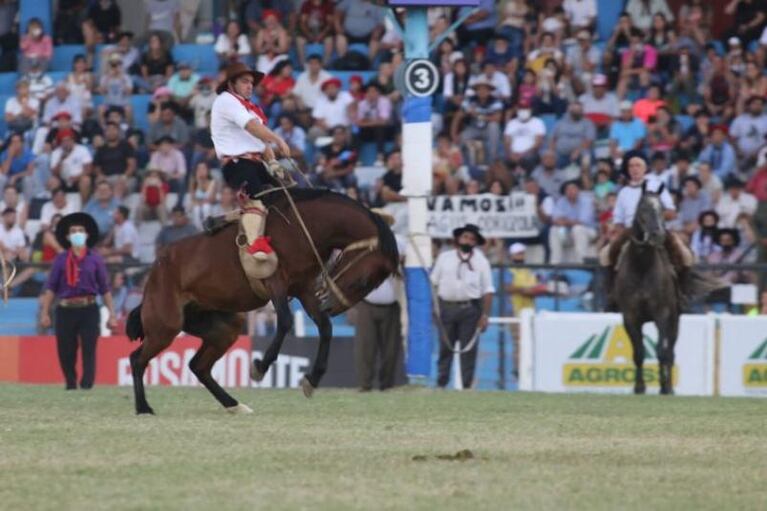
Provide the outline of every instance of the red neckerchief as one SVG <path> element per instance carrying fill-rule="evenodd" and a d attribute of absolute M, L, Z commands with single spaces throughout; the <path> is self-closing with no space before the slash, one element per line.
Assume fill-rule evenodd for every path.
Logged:
<path fill-rule="evenodd" d="M 77 256 L 72 248 L 70 248 L 67 253 L 66 268 L 66 279 L 67 283 L 70 287 L 74 287 L 78 283 L 80 274 L 80 265 L 87 254 L 87 249 L 83 250 L 82 256 Z"/>
<path fill-rule="evenodd" d="M 253 113 L 258 117 L 259 117 L 263 124 L 266 125 L 268 124 L 268 119 L 263 110 L 259 106 L 244 98 L 243 98 L 237 94 L 227 91 L 234 97 L 249 111 Z"/>

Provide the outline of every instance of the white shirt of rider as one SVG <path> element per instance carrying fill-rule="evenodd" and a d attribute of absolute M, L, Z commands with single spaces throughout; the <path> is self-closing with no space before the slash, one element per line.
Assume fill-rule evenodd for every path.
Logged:
<path fill-rule="evenodd" d="M 642 185 L 637 186 L 627 185 L 621 189 L 617 196 L 616 203 L 613 213 L 613 220 L 615 224 L 627 227 L 631 227 L 640 200 L 642 195 Z M 676 210 L 672 197 L 666 186 L 659 197 L 664 210 Z M 657 192 L 660 188 L 662 181 L 654 176 L 650 175 L 645 178 L 646 186 L 646 190 L 650 192 Z"/>
<path fill-rule="evenodd" d="M 211 114 L 211 137 L 218 157 L 229 156 L 236 156 L 253 152 L 263 152 L 266 146 L 263 141 L 253 136 L 245 130 L 245 126 L 253 119 L 262 124 L 261 119 L 254 113 L 250 111 L 230 93 L 225 92 L 218 95 L 213 104 Z"/>

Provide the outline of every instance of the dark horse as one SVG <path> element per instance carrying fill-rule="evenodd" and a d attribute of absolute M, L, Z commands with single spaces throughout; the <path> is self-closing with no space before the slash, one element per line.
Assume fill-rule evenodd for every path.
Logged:
<path fill-rule="evenodd" d="M 284 194 L 277 191 L 263 198 L 270 211 L 266 231 L 279 258 L 278 271 L 263 281 L 269 298 L 259 298 L 251 288 L 240 263 L 236 246 L 237 226 L 233 223 L 213 235 L 197 235 L 176 242 L 161 252 L 151 269 L 141 305 L 132 311 L 128 319 L 127 332 L 131 339 L 143 338 L 143 344 L 130 355 L 137 414 L 154 413 L 145 396 L 143 377 L 149 361 L 172 343 L 181 331 L 202 338 L 202 345 L 190 362 L 190 368 L 201 382 L 225 408 L 233 412 L 250 412 L 249 408 L 231 397 L 210 375 L 213 365 L 235 341 L 242 329 L 244 312 L 260 308 L 271 300 L 277 313 L 277 331 L 262 360 L 254 360 L 252 372 L 255 379 L 262 378 L 278 355 L 284 338 L 293 326 L 289 301 L 291 297 L 297 298 L 318 327 L 320 340 L 317 354 L 310 373 L 301 382 L 307 398 L 317 386 L 326 370 L 332 333 L 331 316 L 341 313 L 360 300 L 397 269 L 399 259 L 395 238 L 383 219 L 348 197 L 325 190 L 292 189 L 291 194 L 316 246 L 319 256 L 326 265 L 334 251 L 350 247 L 334 263 L 330 273 L 342 294 L 331 292 L 318 295 L 317 290 L 321 268 Z M 365 249 L 350 248 L 363 240 L 372 241 Z"/>
<path fill-rule="evenodd" d="M 663 209 L 659 196 L 663 188 L 656 193 L 647 192 L 644 188 L 629 235 L 627 245 L 618 259 L 613 295 L 622 314 L 625 328 L 631 340 L 636 370 L 634 392 L 642 395 L 646 389 L 643 371 L 645 353 L 642 331 L 643 324 L 651 321 L 655 323 L 658 333 L 657 353 L 659 365 L 660 394 L 673 394 L 673 381 L 674 349 L 679 329 L 679 318 L 688 300 L 705 294 L 718 287 L 716 283 L 692 269 L 687 268 L 677 271 L 682 265 L 672 263 L 678 255 L 673 253 L 673 243 L 669 242 L 663 216 Z"/>

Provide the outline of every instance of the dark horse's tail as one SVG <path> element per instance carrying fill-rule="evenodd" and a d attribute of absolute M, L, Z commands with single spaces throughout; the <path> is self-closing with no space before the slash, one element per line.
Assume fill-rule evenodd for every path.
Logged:
<path fill-rule="evenodd" d="M 727 285 L 718 279 L 707 275 L 693 268 L 687 268 L 680 273 L 679 278 L 679 291 L 685 307 L 691 303 L 706 297 L 710 293 Z"/>
<path fill-rule="evenodd" d="M 141 320 L 141 312 L 142 304 L 140 304 L 130 312 L 126 324 L 126 333 L 129 339 L 133 341 L 143 339 L 145 336 L 143 326 Z"/>
<path fill-rule="evenodd" d="M 371 211 L 369 211 L 370 216 L 376 226 L 378 232 L 379 248 L 385 257 L 391 262 L 394 274 L 399 274 L 399 263 L 400 257 L 396 239 L 390 227 L 381 216 Z"/>

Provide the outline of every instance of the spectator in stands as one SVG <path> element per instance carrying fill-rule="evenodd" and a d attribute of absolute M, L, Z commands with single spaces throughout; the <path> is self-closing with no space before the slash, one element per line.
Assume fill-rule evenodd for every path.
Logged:
<path fill-rule="evenodd" d="M 141 56 L 140 51 L 133 45 L 133 33 L 128 31 L 123 31 L 118 34 L 116 38 L 115 44 L 108 46 L 102 53 L 107 60 L 111 55 L 116 53 L 120 55 L 124 72 L 129 75 L 135 74 L 131 72 L 138 67 Z"/>
<path fill-rule="evenodd" d="M 736 171 L 737 167 L 736 154 L 734 149 L 728 141 L 726 137 L 727 130 L 726 126 L 714 126 L 712 129 L 711 141 L 704 148 L 699 156 L 699 162 L 703 162 L 708 163 L 712 170 L 719 178 L 723 180 L 729 175 Z"/>
<path fill-rule="evenodd" d="M 181 42 L 181 0 L 144 0 L 146 4 L 147 19 L 146 24 L 148 33 L 154 33 L 162 37 L 166 46 L 169 47 L 175 42 Z"/>
<path fill-rule="evenodd" d="M 194 118 L 194 126 L 199 130 L 204 130 L 210 127 L 210 114 L 212 110 L 212 105 L 215 100 L 216 96 L 213 92 L 212 80 L 208 77 L 203 77 L 197 82 L 197 86 L 189 101 L 189 106 L 192 110 Z"/>
<path fill-rule="evenodd" d="M 124 111 L 127 118 L 132 118 L 132 108 L 130 104 L 130 98 L 133 88 L 133 83 L 130 76 L 126 75 L 123 69 L 121 57 L 116 52 L 109 56 L 109 68 L 107 72 L 103 74 L 99 82 L 99 91 L 103 96 L 103 103 L 99 107 L 99 114 L 102 124 L 105 122 L 105 114 L 108 108 L 113 107 L 119 107 Z"/>
<path fill-rule="evenodd" d="M 107 180 L 101 180 L 97 182 L 93 196 L 84 207 L 83 211 L 91 215 L 94 219 L 99 227 L 99 232 L 107 236 L 111 230 L 114 222 L 114 214 L 119 204 L 114 196 L 112 186 Z"/>
<path fill-rule="evenodd" d="M 749 193 L 743 191 L 744 185 L 736 176 L 729 176 L 725 183 L 725 189 L 726 193 L 719 199 L 716 210 L 720 218 L 719 227 L 732 228 L 736 227 L 739 217 L 744 214 L 749 217 L 753 216 L 756 211 L 758 203 L 755 197 Z"/>
<path fill-rule="evenodd" d="M 602 60 L 601 53 L 592 43 L 593 38 L 590 30 L 584 28 L 578 31 L 577 36 L 578 46 L 572 49 L 569 53 L 566 58 L 567 69 L 572 75 L 576 79 L 585 86 L 597 70 Z M 575 0 L 576 3 L 586 3 L 591 0 Z"/>
<path fill-rule="evenodd" d="M 633 151 L 637 151 L 642 148 L 646 134 L 646 128 L 643 122 L 633 116 L 633 104 L 627 100 L 623 100 L 620 105 L 620 117 L 612 123 L 609 134 L 611 154 L 614 159 L 620 158 L 627 153 Z"/>
<path fill-rule="evenodd" d="M 670 154 L 680 139 L 682 134 L 679 124 L 673 117 L 667 106 L 660 106 L 657 110 L 655 115 L 650 118 L 647 124 L 647 147 L 649 151 L 656 152 L 661 152 L 665 154 Z"/>
<path fill-rule="evenodd" d="M 707 261 L 710 255 L 719 248 L 716 244 L 717 225 L 719 221 L 719 216 L 714 210 L 708 210 L 700 213 L 696 223 L 696 230 L 691 234 L 690 248 L 698 261 Z"/>
<path fill-rule="evenodd" d="M 45 125 L 50 125 L 54 117 L 58 114 L 64 112 L 70 115 L 73 123 L 79 127 L 82 123 L 82 117 L 83 109 L 76 96 L 71 94 L 67 85 L 65 82 L 60 82 L 56 85 L 54 94 L 45 104 L 42 120 Z"/>
<path fill-rule="evenodd" d="M 555 124 L 551 139 L 551 146 L 557 154 L 557 163 L 559 167 L 575 164 L 580 165 L 590 160 L 592 145 L 596 137 L 596 129 L 593 123 L 583 115 L 583 106 L 579 101 L 575 101 L 570 104 L 567 114 Z"/>
<path fill-rule="evenodd" d="M 100 250 L 101 255 L 107 262 L 114 263 L 133 263 L 138 262 L 140 246 L 140 240 L 138 230 L 129 218 L 130 212 L 128 208 L 124 206 L 118 206 L 113 214 L 114 224 L 112 229 L 105 238 L 103 246 Z"/>
<path fill-rule="evenodd" d="M 213 177 L 210 168 L 203 160 L 195 166 L 194 171 L 190 177 L 188 191 L 187 195 L 189 203 L 188 207 L 192 221 L 196 228 L 201 229 L 205 218 L 211 215 L 218 193 L 218 182 Z"/>
<path fill-rule="evenodd" d="M 319 136 L 328 134 L 331 128 L 337 126 L 349 127 L 351 123 L 349 113 L 349 107 L 353 103 L 353 99 L 349 93 L 341 90 L 342 84 L 340 80 L 336 78 L 331 78 L 322 83 L 321 89 L 323 93 L 323 97 L 318 100 L 312 111 L 312 116 L 314 120 L 314 124 L 309 133 L 311 139 L 315 139 Z"/>
<path fill-rule="evenodd" d="M 762 72 L 757 62 L 750 61 L 745 63 L 745 71 L 740 81 L 738 92 L 738 112 L 743 112 L 749 107 L 748 103 L 755 97 L 762 98 L 767 97 L 767 77 Z"/>
<path fill-rule="evenodd" d="M 499 20 L 496 32 L 506 38 L 509 42 L 514 58 L 518 58 L 523 57 L 523 51 L 527 26 L 528 26 L 528 15 L 532 14 L 532 8 L 528 6 L 526 0 L 504 0 L 499 6 L 498 12 Z"/>
<path fill-rule="evenodd" d="M 701 109 L 694 115 L 694 124 L 687 129 L 680 143 L 680 148 L 696 155 L 700 153 L 710 137 L 711 131 L 710 118 L 708 113 L 705 109 Z"/>
<path fill-rule="evenodd" d="M 491 39 L 495 32 L 498 18 L 494 0 L 479 0 L 477 7 L 461 7 L 458 11 L 458 16 L 461 17 L 471 13 L 457 31 L 459 47 L 470 47 L 481 41 L 485 41 Z"/>
<path fill-rule="evenodd" d="M 71 192 L 79 192 L 82 198 L 86 199 L 90 194 L 91 189 L 92 157 L 87 147 L 75 142 L 75 133 L 71 130 L 59 130 L 57 137 L 58 147 L 52 152 L 50 162 L 52 174 L 60 178 L 66 191 Z"/>
<path fill-rule="evenodd" d="M 630 16 L 634 26 L 644 31 L 648 31 L 652 27 L 653 17 L 656 13 L 662 13 L 668 21 L 674 21 L 674 16 L 665 0 L 629 0 L 626 6 L 626 13 Z"/>
<path fill-rule="evenodd" d="M 25 226 L 28 216 L 28 205 L 26 200 L 19 192 L 15 186 L 7 184 L 3 188 L 3 193 L 2 200 L 0 200 L 0 211 L 1 211 L 7 208 L 13 208 L 17 213 L 17 221 L 19 226 L 23 229 Z"/>
<path fill-rule="evenodd" d="M 459 171 L 463 165 L 463 157 L 459 148 L 452 144 L 450 137 L 444 133 L 437 135 L 436 144 L 432 156 L 433 184 L 433 188 L 437 194 L 441 191 L 447 179 L 455 179 Z"/>
<path fill-rule="evenodd" d="M 172 209 L 171 218 L 171 225 L 164 226 L 157 236 L 156 245 L 158 251 L 162 248 L 181 239 L 194 235 L 199 231 L 190 223 L 183 206 L 176 206 Z"/>
<path fill-rule="evenodd" d="M 739 37 L 742 41 L 744 46 L 748 46 L 752 41 L 759 38 L 767 20 L 767 15 L 764 10 L 763 2 L 752 0 L 730 0 L 727 4 L 724 11 L 727 16 L 734 16 L 732 27 L 729 32 L 730 35 Z"/>
<path fill-rule="evenodd" d="M 386 158 L 386 172 L 382 178 L 380 194 L 381 203 L 384 204 L 396 202 L 402 202 L 406 201 L 406 197 L 400 194 L 402 187 L 402 177 L 403 165 L 401 152 L 395 149 L 388 154 Z"/>
<path fill-rule="evenodd" d="M 7 125 L 10 130 L 21 133 L 25 132 L 34 126 L 40 107 L 40 101 L 30 95 L 29 80 L 21 79 L 16 84 L 16 95 L 7 100 L 5 106 L 5 120 Z"/>
<path fill-rule="evenodd" d="M 31 63 L 28 72 L 22 76 L 29 82 L 29 91 L 30 95 L 40 101 L 41 105 L 52 95 L 54 88 L 54 83 L 51 77 L 45 73 L 41 63 L 36 61 Z"/>
<path fill-rule="evenodd" d="M 157 88 L 152 95 L 148 108 L 148 120 L 150 125 L 159 121 L 162 105 L 167 102 L 172 102 L 172 91 L 167 86 L 163 86 Z"/>
<path fill-rule="evenodd" d="M 291 36 L 281 23 L 279 12 L 273 9 L 265 9 L 263 15 L 263 28 L 256 34 L 254 50 L 258 57 L 255 69 L 267 75 L 277 63 L 288 58 L 288 54 L 291 43 Z"/>
<path fill-rule="evenodd" d="M 385 143 L 393 137 L 394 127 L 392 120 L 392 104 L 388 97 L 382 95 L 380 86 L 373 82 L 366 86 L 364 99 L 352 107 L 354 114 L 354 123 L 359 129 L 359 138 L 362 143 L 375 143 L 377 151 L 377 157 L 376 166 L 383 165 L 383 155 L 385 151 Z"/>
<path fill-rule="evenodd" d="M 237 210 L 239 206 L 237 204 L 235 191 L 230 187 L 225 185 L 222 186 L 218 202 L 214 204 L 211 210 L 211 216 L 217 216 Z"/>
<path fill-rule="evenodd" d="M 385 58 L 379 63 L 376 75 L 367 83 L 376 83 L 379 87 L 382 93 L 388 97 L 394 105 L 398 104 L 401 97 L 399 92 L 395 86 L 394 81 L 394 60 L 392 59 Z"/>
<path fill-rule="evenodd" d="M 650 45 L 644 42 L 644 35 L 641 29 L 634 28 L 631 31 L 629 47 L 621 54 L 620 71 L 620 78 L 618 86 L 618 95 L 623 96 L 626 91 L 640 91 L 643 85 L 649 83 L 649 79 L 651 75 L 655 70 L 657 66 L 658 56 L 657 50 Z"/>
<path fill-rule="evenodd" d="M 9 262 L 20 261 L 24 262 L 29 260 L 30 252 L 25 234 L 21 228 L 17 223 L 17 211 L 9 206 L 2 210 L 2 224 L 0 224 L 0 253 L 5 260 Z"/>
<path fill-rule="evenodd" d="M 706 109 L 714 116 L 730 116 L 734 107 L 735 97 L 735 78 L 726 64 L 726 61 L 712 50 L 710 71 L 704 74 L 705 81 L 703 95 Z"/>
<path fill-rule="evenodd" d="M 462 110 L 458 111 L 452 121 L 451 134 L 454 143 L 461 143 L 464 150 L 469 154 L 474 154 L 473 158 L 465 159 L 476 166 L 482 162 L 474 150 L 474 146 L 481 146 L 484 157 L 484 163 L 488 165 L 496 161 L 499 156 L 499 147 L 501 135 L 500 125 L 503 108 L 502 103 L 491 95 L 495 88 L 492 83 L 485 81 L 477 81 L 471 87 L 476 93 L 465 99 Z M 464 122 L 467 124 L 465 128 L 461 128 Z"/>
<path fill-rule="evenodd" d="M 676 152 L 674 159 L 674 165 L 668 170 L 667 177 L 667 186 L 673 191 L 677 192 L 683 190 L 683 182 L 685 178 L 693 174 L 688 153 L 682 150 Z M 701 187 L 703 186 L 701 182 Z"/>
<path fill-rule="evenodd" d="M 710 164 L 703 162 L 698 162 L 695 173 L 701 182 L 703 187 L 702 189 L 709 195 L 713 204 L 717 204 L 724 188 L 722 180 L 717 175 L 712 172 Z"/>
<path fill-rule="evenodd" d="M 70 93 L 76 100 L 82 109 L 81 114 L 81 118 L 87 118 L 90 114 L 93 108 L 92 93 L 94 86 L 94 77 L 88 67 L 85 55 L 79 54 L 73 58 L 73 70 L 67 75 L 66 84 Z"/>
<path fill-rule="evenodd" d="M 167 85 L 172 94 L 172 100 L 178 105 L 183 108 L 187 107 L 200 77 L 193 69 L 191 64 L 186 61 L 178 62 L 176 73 L 172 75 Z"/>
<path fill-rule="evenodd" d="M 646 124 L 649 122 L 652 117 L 656 116 L 659 109 L 665 105 L 665 101 L 661 97 L 661 91 L 659 86 L 653 84 L 648 87 L 646 95 L 638 100 L 634 104 L 634 115 Z"/>
<path fill-rule="evenodd" d="M 271 71 L 259 84 L 261 106 L 270 114 L 274 115 L 281 111 L 282 101 L 291 96 L 296 82 L 293 76 L 293 65 L 289 59 L 285 59 L 276 64 Z"/>
<path fill-rule="evenodd" d="M 172 75 L 174 70 L 174 60 L 169 50 L 163 44 L 162 40 L 158 34 L 150 34 L 148 41 L 148 49 L 142 56 L 140 62 L 140 74 L 133 77 L 139 89 L 151 93 L 161 86 L 165 86 Z M 170 3 L 175 0 L 151 0 Z"/>
<path fill-rule="evenodd" d="M 528 172 L 534 168 L 539 160 L 539 151 L 542 146 L 546 132 L 546 126 L 539 117 L 533 117 L 529 102 L 522 102 L 518 105 L 516 116 L 508 121 L 504 130 L 504 145 L 506 152 L 506 158 L 512 166 L 520 166 Z"/>
<path fill-rule="evenodd" d="M 250 0 L 245 9 L 245 18 L 251 33 L 254 34 L 264 28 L 266 11 L 271 9 L 277 12 L 287 28 L 291 33 L 295 32 L 297 22 L 296 10 L 298 2 L 295 0 Z"/>
<path fill-rule="evenodd" d="M 303 107 L 310 109 L 314 108 L 323 95 L 322 85 L 328 80 L 332 78 L 331 74 L 322 68 L 322 60 L 320 56 L 314 54 L 307 56 L 306 63 L 306 69 L 298 76 L 293 91 L 294 95 L 300 100 Z"/>
<path fill-rule="evenodd" d="M 756 162 L 757 154 L 764 144 L 767 133 L 767 115 L 764 111 L 764 98 L 759 96 L 751 96 L 746 103 L 747 111 L 739 115 L 733 120 L 729 133 L 733 141 L 737 156 L 741 163 L 740 168 L 750 171 Z"/>
<path fill-rule="evenodd" d="M 299 162 L 303 158 L 303 154 L 306 148 L 306 133 L 302 127 L 297 125 L 293 117 L 287 114 L 281 114 L 278 119 L 278 125 L 275 131 L 288 145 L 291 151 L 291 157 Z"/>
<path fill-rule="evenodd" d="M 741 240 L 741 236 L 738 228 L 719 228 L 716 233 L 716 243 L 718 250 L 714 250 L 708 256 L 706 261 L 710 264 L 736 264 L 741 263 L 745 255 L 742 248 L 740 248 Z M 720 272 L 717 276 L 718 279 L 728 284 L 748 283 L 750 279 L 748 275 L 744 271 L 731 270 Z M 728 301 L 726 297 L 724 301 Z"/>
<path fill-rule="evenodd" d="M 608 80 L 606 76 L 602 74 L 595 74 L 592 79 L 590 91 L 583 94 L 578 98 L 583 107 L 584 114 L 594 123 L 597 128 L 609 127 L 612 121 L 618 117 L 620 113 L 619 108 L 619 103 L 616 95 L 607 89 L 608 84 Z"/>
<path fill-rule="evenodd" d="M 171 192 L 178 193 L 182 191 L 185 177 L 187 172 L 186 161 L 183 154 L 176 146 L 176 141 L 174 137 L 169 135 L 162 135 L 156 141 L 156 145 L 157 149 L 151 155 L 148 167 L 160 171 L 164 182 L 168 184 Z"/>
<path fill-rule="evenodd" d="M 300 8 L 298 24 L 298 34 L 296 40 L 296 48 L 299 61 L 303 63 L 306 59 L 306 44 L 318 44 L 323 46 L 323 54 L 322 63 L 329 64 L 333 50 L 335 16 L 333 3 L 329 0 L 304 0 Z"/>
<path fill-rule="evenodd" d="M 95 29 L 95 39 L 91 39 L 85 29 L 83 33 L 86 47 L 91 47 L 100 44 L 113 43 L 117 39 L 120 29 L 122 20 L 120 8 L 114 0 L 100 0 L 91 4 L 87 14 L 87 19 L 91 21 Z"/>
<path fill-rule="evenodd" d="M 155 147 L 160 143 L 160 139 L 164 137 L 169 137 L 173 139 L 173 143 L 183 146 L 189 142 L 189 129 L 187 124 L 177 116 L 175 103 L 169 101 L 161 105 L 159 120 L 150 125 L 148 136 L 150 147 Z"/>
<path fill-rule="evenodd" d="M 112 183 L 122 180 L 129 189 L 135 189 L 135 177 L 137 166 L 136 152 L 133 148 L 122 136 L 120 128 L 116 123 L 108 122 L 106 127 L 104 144 L 97 149 L 94 158 L 93 165 L 96 178 L 103 178 Z M 108 232 L 108 229 L 101 229 L 101 232 Z"/>
<path fill-rule="evenodd" d="M 597 240 L 598 232 L 596 228 L 595 207 L 593 195 L 582 192 L 580 184 L 576 181 L 570 181 L 562 185 L 561 195 L 556 201 L 552 217 L 552 228 L 550 232 L 549 241 L 551 252 L 550 264 L 559 264 L 565 261 L 564 253 L 566 248 L 572 247 L 574 260 L 579 263 L 594 252 L 593 243 Z"/>
<path fill-rule="evenodd" d="M 161 170 L 155 169 L 151 167 L 147 169 L 146 174 L 142 182 L 140 194 L 140 200 L 136 216 L 137 222 L 158 220 L 165 225 L 167 218 L 166 201 L 166 197 L 169 190 L 169 185 L 163 181 L 163 174 Z"/>
<path fill-rule="evenodd" d="M 377 54 L 380 46 L 380 40 L 384 32 L 384 8 L 369 0 L 342 0 L 335 5 L 335 23 L 334 28 L 336 36 L 336 49 L 339 57 L 344 57 L 349 49 L 349 45 L 359 43 L 368 45 L 368 52 L 367 56 L 372 62 Z"/>
<path fill-rule="evenodd" d="M 712 204 L 708 195 L 702 188 L 702 184 L 696 176 L 687 176 L 683 182 L 683 192 L 682 199 L 679 205 L 679 219 L 686 234 L 691 236 L 698 227 L 698 220 L 702 213 L 711 209 Z"/>
<path fill-rule="evenodd" d="M 511 97 L 511 90 L 508 77 L 497 69 L 495 62 L 491 60 L 486 60 L 482 63 L 481 72 L 477 75 L 472 77 L 469 83 L 470 95 L 472 90 L 473 85 L 480 82 L 491 83 L 494 87 L 493 95 L 501 101 L 508 102 Z"/>
<path fill-rule="evenodd" d="M 550 59 L 554 65 L 558 67 L 563 61 L 563 53 L 557 44 L 554 34 L 550 32 L 544 32 L 541 36 L 540 46 L 528 53 L 527 58 L 527 64 L 535 73 L 539 73 L 543 71 Z"/>
<path fill-rule="evenodd" d="M 35 66 L 42 72 L 46 70 L 53 55 L 53 45 L 51 37 L 44 33 L 44 28 L 42 22 L 39 18 L 32 18 L 28 21 L 26 34 L 21 37 L 20 47 L 21 53 L 19 64 L 19 71 L 22 73 L 27 73 Z"/>
<path fill-rule="evenodd" d="M 567 180 L 564 172 L 557 169 L 557 160 L 555 151 L 548 149 L 542 152 L 541 162 L 534 170 L 531 175 L 531 178 L 536 181 L 539 186 L 546 194 L 554 199 L 558 199 L 563 185 Z"/>
<path fill-rule="evenodd" d="M 243 62 L 251 53 L 251 47 L 247 35 L 242 32 L 239 22 L 236 20 L 231 20 L 227 22 L 225 31 L 219 35 L 214 46 L 214 50 L 222 64 L 227 64 L 235 62 Z"/>
<path fill-rule="evenodd" d="M 357 159 L 357 153 L 350 147 L 348 130 L 343 126 L 335 126 L 332 132 L 332 142 L 321 150 L 315 174 L 316 181 L 323 186 L 339 190 L 343 190 L 356 185 L 356 178 L 354 170 Z"/>
<path fill-rule="evenodd" d="M 51 192 L 51 200 L 45 203 L 41 208 L 40 221 L 42 226 L 51 225 L 53 216 L 56 215 L 64 216 L 75 212 L 79 209 L 67 197 L 66 193 L 63 188 L 57 188 Z"/>
<path fill-rule="evenodd" d="M 597 10 L 596 0 L 564 0 L 563 7 L 567 17 L 571 31 L 576 32 L 584 29 L 589 30 L 593 30 L 596 24 Z"/>
<path fill-rule="evenodd" d="M 24 179 L 32 175 L 33 169 L 34 155 L 25 145 L 23 136 L 18 133 L 11 133 L 0 151 L 0 186 L 4 186 L 9 185 L 21 189 Z"/>

